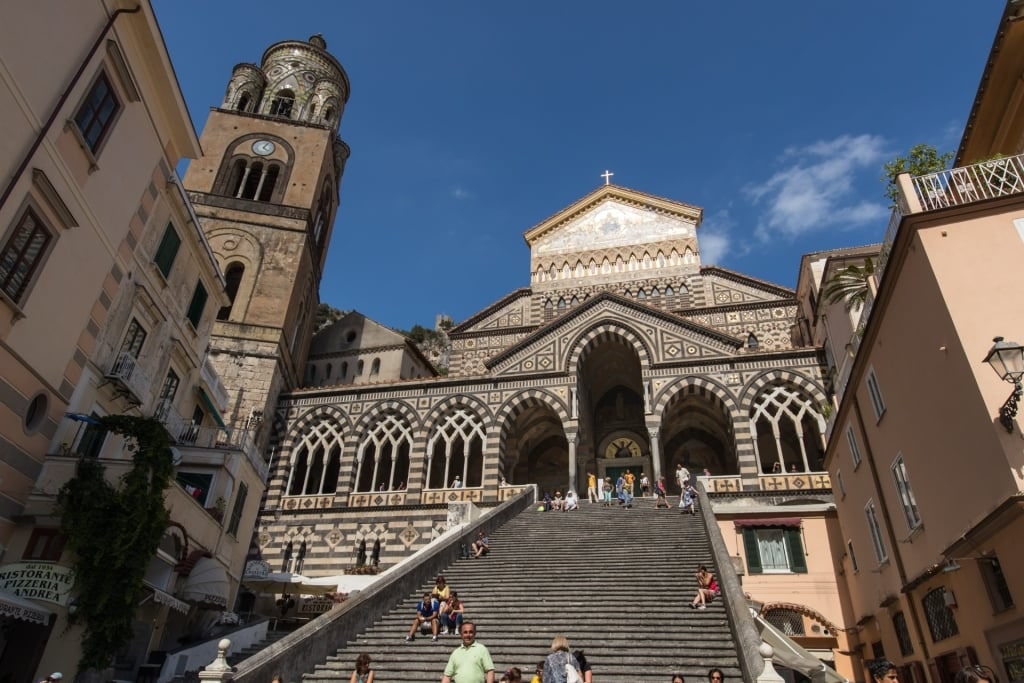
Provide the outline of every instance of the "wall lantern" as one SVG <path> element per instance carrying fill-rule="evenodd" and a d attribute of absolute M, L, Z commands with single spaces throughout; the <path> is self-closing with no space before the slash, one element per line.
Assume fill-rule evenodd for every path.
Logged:
<path fill-rule="evenodd" d="M 1004 341 L 1004 337 L 995 337 L 993 345 L 983 361 L 989 364 L 1001 379 L 1014 385 L 1014 390 L 999 410 L 999 420 L 1009 433 L 1013 433 L 1013 420 L 1016 416 L 1018 411 L 1018 403 L 1024 391 L 1021 384 L 1021 379 L 1024 374 L 1024 347 L 1014 342 Z"/>

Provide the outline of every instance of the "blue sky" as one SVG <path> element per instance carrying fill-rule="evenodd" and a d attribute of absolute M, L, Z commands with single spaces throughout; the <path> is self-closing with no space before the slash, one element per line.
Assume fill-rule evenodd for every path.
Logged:
<path fill-rule="evenodd" d="M 611 169 L 614 183 L 704 208 L 699 234 L 704 261 L 793 287 L 801 253 L 880 241 L 889 215 L 880 177 L 882 163 L 920 142 L 955 151 L 993 39 L 1004 0 L 863 0 L 853 3 L 793 0 L 771 3 L 676 0 L 521 0 L 517 2 L 454 0 L 313 1 L 152 0 L 196 127 L 201 133 L 209 108 L 220 104 L 234 63 L 256 62 L 271 43 L 321 33 L 351 78 L 352 92 L 339 132 L 351 149 L 320 299 L 342 309 L 356 309 L 391 327 L 431 326 L 437 312 L 462 320 L 529 281 L 529 255 L 522 232 L 603 184 L 601 172 Z"/>

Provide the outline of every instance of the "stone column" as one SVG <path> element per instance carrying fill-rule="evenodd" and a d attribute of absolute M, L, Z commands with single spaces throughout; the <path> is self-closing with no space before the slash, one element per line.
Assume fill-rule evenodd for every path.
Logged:
<path fill-rule="evenodd" d="M 650 439 L 653 475 L 652 484 L 652 489 L 656 489 L 657 482 L 662 475 L 661 469 L 659 436 L 660 427 L 656 426 L 654 427 L 648 426 L 648 434 Z"/>
<path fill-rule="evenodd" d="M 577 471 L 577 455 L 578 433 L 572 432 L 567 434 L 568 446 L 568 464 L 569 486 L 579 494 L 579 491 L 576 485 Z"/>

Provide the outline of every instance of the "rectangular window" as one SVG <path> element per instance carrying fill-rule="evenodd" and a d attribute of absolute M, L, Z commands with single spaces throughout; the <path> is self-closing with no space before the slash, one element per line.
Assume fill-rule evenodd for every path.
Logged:
<path fill-rule="evenodd" d="M 202 506 L 206 507 L 211 491 L 213 479 L 213 474 L 177 471 L 176 476 L 176 481 L 184 490 Z"/>
<path fill-rule="evenodd" d="M 137 360 L 147 335 L 146 331 L 142 326 L 137 319 L 133 318 L 125 335 L 120 351 L 119 355 L 127 353 Z"/>
<path fill-rule="evenodd" d="M 1002 612 L 1014 606 L 1014 602 L 998 558 L 994 556 L 979 557 L 978 565 L 994 612 Z"/>
<path fill-rule="evenodd" d="M 237 536 L 237 534 L 247 497 L 247 486 L 244 482 L 240 482 L 239 488 L 231 514 L 228 527 L 228 533 L 233 536 Z"/>
<path fill-rule="evenodd" d="M 841 498 L 845 498 L 846 494 L 845 483 L 844 483 L 841 471 L 837 470 L 836 475 L 836 480 L 837 484 L 840 494 Z"/>
<path fill-rule="evenodd" d="M 178 376 L 173 369 L 169 369 L 159 395 L 160 400 L 170 402 L 174 400 L 180 381 Z"/>
<path fill-rule="evenodd" d="M 880 527 L 877 518 L 877 513 L 875 505 L 870 498 L 864 509 L 876 556 L 879 563 L 885 562 L 888 558 Z"/>
<path fill-rule="evenodd" d="M 905 657 L 913 654 L 913 646 L 905 616 L 903 612 L 897 612 L 892 619 L 893 625 L 901 655 Z"/>
<path fill-rule="evenodd" d="M 0 288 L 9 299 L 16 304 L 20 304 L 36 271 L 43 261 L 53 237 L 52 233 L 32 209 L 27 208 L 0 252 Z"/>
<path fill-rule="evenodd" d="M 748 572 L 752 574 L 775 573 L 807 573 L 807 566 L 799 528 L 783 528 L 775 527 L 753 528 L 743 528 L 744 544 L 747 558 Z"/>
<path fill-rule="evenodd" d="M 200 280 L 196 285 L 187 313 L 187 318 L 191 323 L 194 329 L 198 329 L 206 302 L 208 297 L 207 291 Z"/>
<path fill-rule="evenodd" d="M 915 529 L 921 525 L 921 520 L 917 505 L 910 484 L 902 455 L 899 453 L 891 468 L 908 527 L 911 530 Z"/>
<path fill-rule="evenodd" d="M 854 550 L 854 547 L 851 540 L 847 540 L 847 552 L 850 559 L 851 567 L 854 573 L 859 572 L 859 567 Z"/>
<path fill-rule="evenodd" d="M 874 370 L 870 369 L 867 377 L 866 384 L 876 420 L 880 420 L 886 409 Z"/>
<path fill-rule="evenodd" d="M 181 239 L 174 228 L 172 224 L 168 223 L 156 253 L 153 260 L 161 273 L 165 278 L 169 277 L 170 272 L 179 249 L 181 243 Z"/>
<path fill-rule="evenodd" d="M 54 562 L 59 561 L 65 545 L 65 538 L 58 529 L 35 528 L 32 533 L 22 556 L 22 560 Z"/>
<path fill-rule="evenodd" d="M 846 434 L 855 471 L 859 466 L 862 459 L 852 425 L 847 427 Z"/>
<path fill-rule="evenodd" d="M 121 108 L 121 104 L 116 95 L 110 82 L 105 73 L 100 72 L 88 94 L 76 113 L 74 119 L 84 141 L 91 152 L 95 155 L 100 145 L 107 136 L 117 115 Z"/>
<path fill-rule="evenodd" d="M 98 424 L 86 423 L 79 439 L 76 451 L 81 457 L 96 458 L 100 456 L 108 431 Z M 90 416 L 94 418 L 100 417 L 95 412 Z"/>

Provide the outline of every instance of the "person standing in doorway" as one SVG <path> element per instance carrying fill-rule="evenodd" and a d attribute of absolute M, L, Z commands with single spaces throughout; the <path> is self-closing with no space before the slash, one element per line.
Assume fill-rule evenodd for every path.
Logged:
<path fill-rule="evenodd" d="M 631 471 L 630 469 L 627 469 L 624 476 L 625 482 L 625 487 L 629 494 L 631 499 L 634 494 L 634 485 L 636 477 Z"/>

